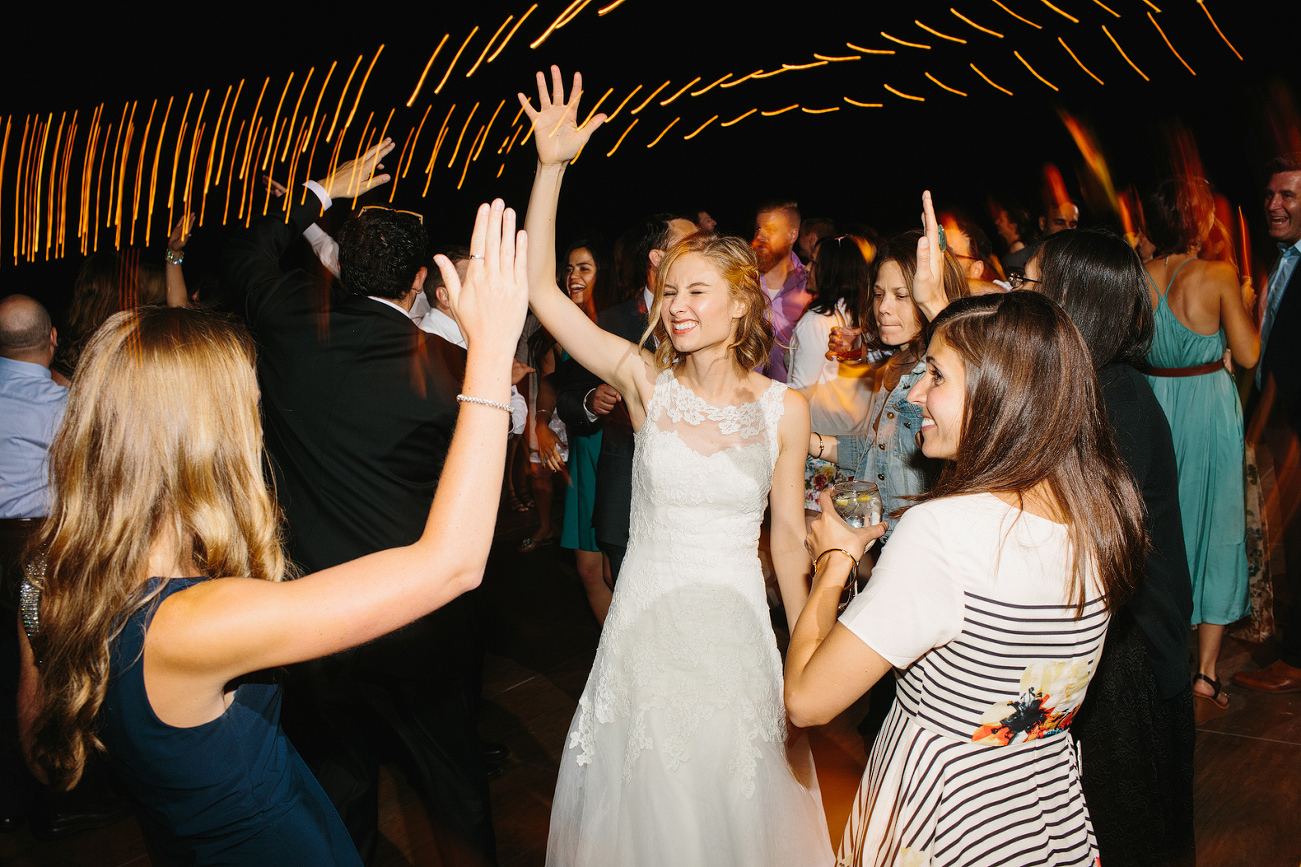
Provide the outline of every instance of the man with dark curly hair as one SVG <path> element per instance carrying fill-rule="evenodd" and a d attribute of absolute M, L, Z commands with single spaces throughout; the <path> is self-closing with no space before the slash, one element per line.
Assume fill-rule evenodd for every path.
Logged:
<path fill-rule="evenodd" d="M 287 210 L 260 219 L 232 240 L 226 252 L 225 278 L 258 342 L 265 438 L 288 527 L 287 551 L 303 572 L 314 572 L 383 549 L 410 544 L 420 536 L 435 491 L 456 418 L 458 382 L 436 347 L 408 317 L 427 277 L 428 243 L 419 215 L 371 205 L 346 222 L 338 232 L 338 282 L 301 269 L 282 271 L 281 254 L 336 201 L 359 195 L 388 181 L 379 162 L 393 147 L 387 140 L 321 181 L 306 183 L 314 196 L 291 190 Z M 477 735 L 477 710 L 482 653 L 473 594 L 468 594 L 410 626 L 362 648 L 298 666 L 288 675 L 284 727 L 342 816 L 364 861 L 371 861 L 377 844 L 377 778 L 381 747 L 402 752 L 429 812 L 444 863 L 494 863 L 495 853 L 484 759 Z"/>

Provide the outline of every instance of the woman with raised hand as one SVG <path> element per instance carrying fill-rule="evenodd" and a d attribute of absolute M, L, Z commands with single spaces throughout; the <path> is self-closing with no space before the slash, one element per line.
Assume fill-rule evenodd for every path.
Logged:
<path fill-rule="evenodd" d="M 437 260 L 469 346 L 461 414 L 421 539 L 288 582 L 280 538 L 280 515 L 266 483 L 253 342 L 243 328 L 205 312 L 145 307 L 111 316 L 83 352 L 51 459 L 55 501 L 30 550 L 29 580 L 24 585 L 20 719 L 24 748 L 37 775 L 64 788 L 75 784 L 90 752 L 101 749 L 133 801 L 150 846 L 167 864 L 361 864 L 340 817 L 279 727 L 281 692 L 268 670 L 341 651 L 386 634 L 479 585 L 491 542 L 497 498 L 484 496 L 483 481 L 502 472 L 512 358 L 525 313 L 525 238 L 515 236 L 515 215 L 498 201 L 478 210 L 465 286 L 446 257 Z"/>
<path fill-rule="evenodd" d="M 928 457 L 949 461 L 937 485 L 903 515 L 866 588 L 837 621 L 837 601 L 873 537 L 842 522 L 824 494 L 824 510 L 808 538 L 817 565 L 812 593 L 792 636 L 785 677 L 787 707 L 796 725 L 823 725 L 894 668 L 899 674 L 898 696 L 872 754 L 841 843 L 839 863 L 963 865 L 987 863 L 1093 865 L 1098 857 L 1069 728 L 1099 658 L 1110 613 L 1123 599 L 1140 573 L 1145 545 L 1140 497 L 1113 444 L 1088 350 L 1064 311 L 1037 293 L 1015 292 L 958 300 L 937 316 L 926 355 L 927 372 L 909 394 L 923 413 L 922 448 Z M 930 219 L 918 267 L 929 285 L 939 283 L 937 234 Z"/>
<path fill-rule="evenodd" d="M 550 865 L 828 865 L 832 858 L 820 802 L 791 769 L 811 770 L 807 745 L 788 756 L 786 718 L 781 699 L 781 662 L 771 626 L 757 546 L 764 511 L 772 507 L 772 554 L 787 615 L 793 621 L 805 603 L 808 559 L 803 549 L 803 469 L 809 431 L 807 404 L 799 394 L 753 371 L 769 356 L 772 338 L 754 254 L 743 239 L 693 235 L 668 250 L 657 269 L 649 332 L 657 342 L 654 352 L 599 329 L 555 284 L 555 217 L 562 175 L 604 116 L 577 126 L 581 80 L 577 75 L 567 103 L 559 70 L 552 66 L 552 89 L 539 73 L 538 109 L 519 95 L 533 126 L 539 161 L 528 212 L 530 303 L 537 318 L 584 367 L 620 392 L 636 431 L 630 541 L 596 656 L 562 754 L 548 847 Z"/>

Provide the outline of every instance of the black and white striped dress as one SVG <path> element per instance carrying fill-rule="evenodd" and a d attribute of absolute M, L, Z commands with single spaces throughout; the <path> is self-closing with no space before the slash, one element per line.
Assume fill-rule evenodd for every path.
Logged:
<path fill-rule="evenodd" d="M 1076 752 L 1068 728 L 1099 658 L 1109 618 L 1094 586 L 1081 618 L 1068 603 L 1069 548 L 1065 526 L 1012 508 L 989 494 L 940 499 L 914 507 L 901 519 L 866 588 L 844 613 L 842 623 L 899 669 L 897 699 L 874 748 L 841 843 L 838 864 L 973 867 L 980 865 L 1094 865 L 1098 849 L 1080 784 Z"/>

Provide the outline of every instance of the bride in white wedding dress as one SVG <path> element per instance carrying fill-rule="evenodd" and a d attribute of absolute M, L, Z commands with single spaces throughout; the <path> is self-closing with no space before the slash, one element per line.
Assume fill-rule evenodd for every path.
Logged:
<path fill-rule="evenodd" d="M 601 330 L 564 296 L 555 282 L 555 216 L 563 172 L 605 116 L 576 127 L 581 78 L 577 75 L 567 104 L 558 68 L 552 67 L 552 93 L 539 72 L 539 110 L 519 95 L 532 122 L 539 161 L 526 221 L 531 308 L 541 323 L 579 363 L 621 392 L 636 432 L 630 541 L 596 658 L 564 746 L 553 808 L 547 862 L 554 867 L 831 865 L 833 858 L 807 746 L 788 752 L 780 659 L 770 622 L 756 546 L 765 506 L 772 505 L 771 553 L 788 619 L 793 624 L 807 597 L 803 507 L 803 470 L 809 432 L 808 406 L 799 394 L 752 371 L 768 356 L 772 338 L 754 256 L 742 239 L 693 235 L 667 252 L 658 269 L 651 320 L 658 347 L 655 353 Z"/>

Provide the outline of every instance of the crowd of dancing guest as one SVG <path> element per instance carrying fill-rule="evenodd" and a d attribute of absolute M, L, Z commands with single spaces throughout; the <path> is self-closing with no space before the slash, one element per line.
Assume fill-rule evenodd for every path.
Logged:
<path fill-rule="evenodd" d="M 26 445 L 0 454 L 2 517 L 33 522 L 23 556 L 18 732 L 31 770 L 49 790 L 74 787 L 99 754 L 129 796 L 158 863 L 371 863 L 378 845 L 378 766 L 396 747 L 430 819 L 445 864 L 496 863 L 488 781 L 504 750 L 477 735 L 485 635 L 478 586 L 493 537 L 498 479 L 511 476 L 509 441 L 526 463 L 537 523 L 518 550 L 537 559 L 567 548 L 602 637 L 561 753 L 548 844 L 548 864 L 1185 864 L 1192 856 L 1193 722 L 1230 704 L 1216 667 L 1224 628 L 1249 611 L 1243 498 L 1244 420 L 1231 374 L 1261 361 L 1251 394 L 1269 443 L 1295 428 L 1300 378 L 1290 331 L 1301 302 L 1287 295 L 1301 243 L 1301 163 L 1273 163 L 1265 212 L 1281 252 L 1258 311 L 1215 221 L 1210 185 L 1188 176 L 1152 186 L 1133 239 L 1079 226 L 1080 206 L 1059 196 L 1031 213 L 1002 192 L 987 199 L 1001 257 L 981 223 L 922 194 L 923 227 L 881 238 L 860 224 L 802 217 L 797 201 L 779 198 L 757 207 L 751 241 L 665 211 L 636 224 L 608 249 L 556 222 L 564 177 L 605 116 L 580 124 L 581 78 L 568 88 L 555 67 L 521 103 L 534 130 L 537 168 L 522 234 L 503 202 L 480 208 L 469 240 L 444 238 L 435 257 L 420 214 L 370 204 L 327 234 L 321 214 L 385 184 L 386 139 L 229 239 L 219 277 L 232 317 L 202 308 L 181 271 L 193 215 L 174 227 L 161 268 L 128 253 L 90 257 L 72 292 L 66 340 L 37 301 L 17 294 L 0 304 L 0 432 Z M 869 692 L 868 763 L 836 856 L 804 727 L 825 724 Z M 855 529 L 834 510 L 829 488 L 850 478 L 877 485 L 884 521 Z M 1301 691 L 1295 628 L 1275 665 L 1235 678 L 1246 689 Z M 302 237 L 325 267 L 286 270 L 281 256 Z"/>

